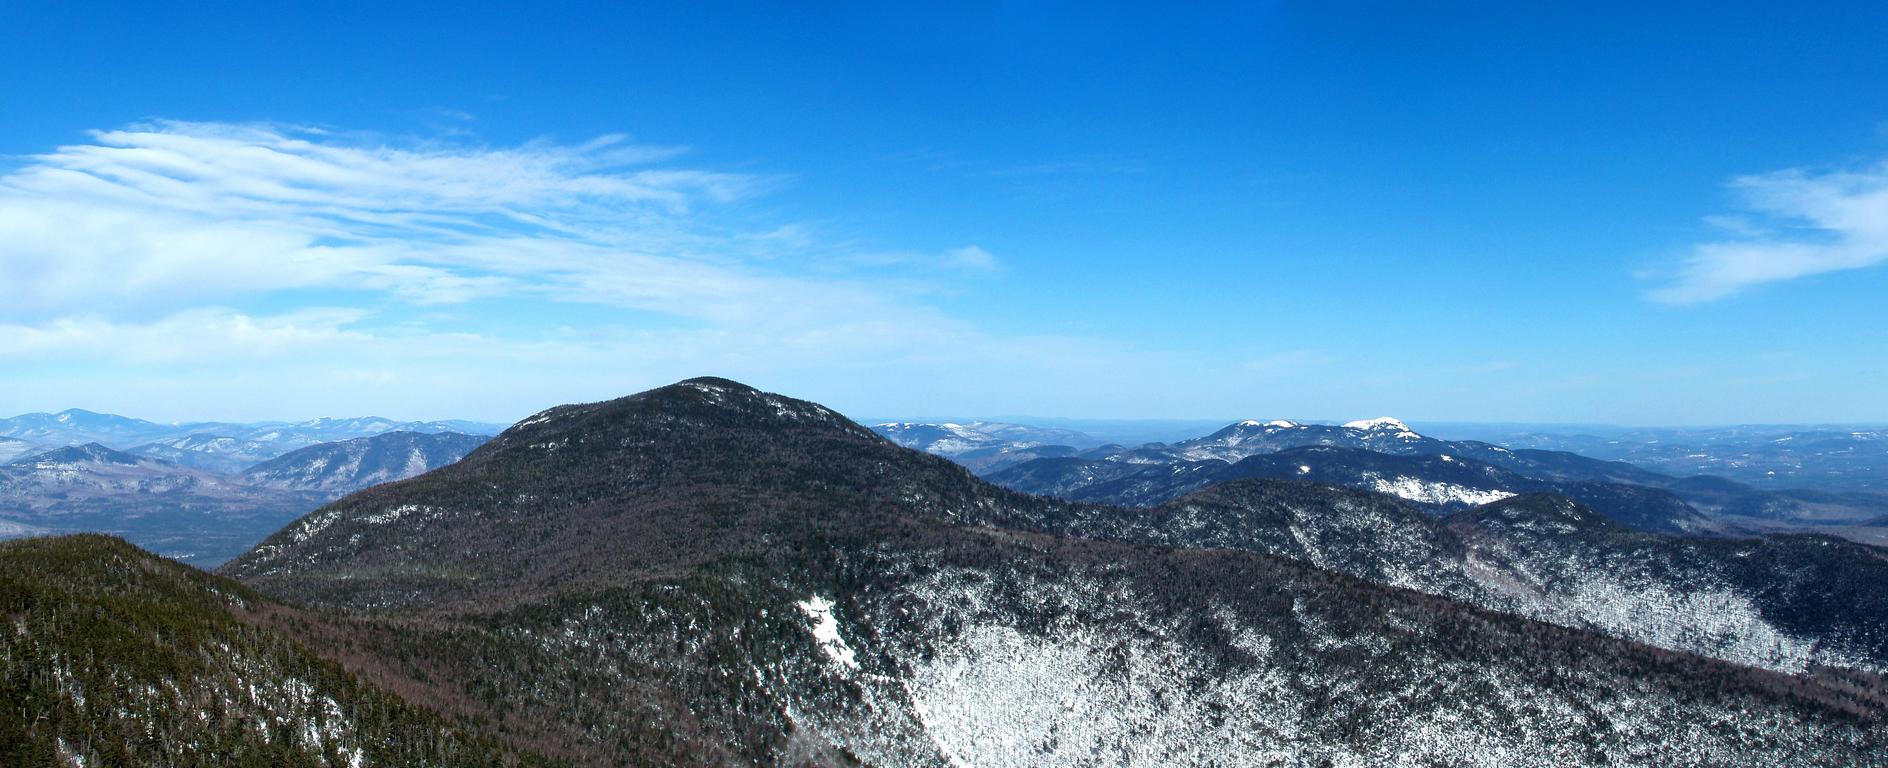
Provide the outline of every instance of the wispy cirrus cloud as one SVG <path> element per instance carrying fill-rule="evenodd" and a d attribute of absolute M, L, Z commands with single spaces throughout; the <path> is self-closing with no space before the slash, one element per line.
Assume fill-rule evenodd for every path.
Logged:
<path fill-rule="evenodd" d="M 70 316 L 39 324 L 0 324 L 0 358 L 18 361 L 90 359 L 118 360 L 139 364 L 187 363 L 199 365 L 214 361 L 249 364 L 274 358 L 303 355 L 316 348 L 358 347 L 373 341 L 375 336 L 347 329 L 367 317 L 366 311 L 347 308 L 309 308 L 258 316 L 217 308 L 184 310 L 150 322 L 120 322 L 100 316 Z"/>
<path fill-rule="evenodd" d="M 1717 217 L 1712 221 L 1727 232 L 1728 238 L 1694 246 L 1665 284 L 1649 292 L 1653 300 L 1676 305 L 1722 300 L 1755 286 L 1815 275 L 1870 267 L 1888 261 L 1888 162 L 1851 169 L 1821 172 L 1799 169 L 1741 177 L 1729 185 L 1750 210 L 1746 217 Z"/>
<path fill-rule="evenodd" d="M 0 309 L 0 319 L 40 318 L 115 306 L 169 311 L 277 290 L 332 289 L 378 292 L 415 304 L 445 304 L 497 296 L 602 304 L 718 323 L 811 321 L 809 307 L 827 316 L 896 308 L 871 275 L 807 278 L 762 263 L 821 248 L 797 223 L 757 227 L 723 210 L 779 185 L 778 177 L 672 167 L 682 148 L 638 145 L 616 135 L 570 146 L 541 142 L 506 148 L 460 143 L 393 144 L 312 129 L 275 126 L 163 122 L 92 134 L 93 141 L 27 157 L 0 182 L 0 277 L 14 299 Z M 995 263 L 981 248 L 966 246 L 950 252 L 948 260 L 981 268 Z"/>
<path fill-rule="evenodd" d="M 756 176 L 646 165 L 677 156 L 679 148 L 637 146 L 618 136 L 576 145 L 535 144 L 496 149 L 473 145 L 391 146 L 304 129 L 246 125 L 158 123 L 125 130 L 96 132 L 93 141 L 30 157 L 0 180 L 0 277 L 18 299 L 0 312 L 17 316 L 96 308 L 101 300 L 173 308 L 223 296 L 287 289 L 329 288 L 383 291 L 421 302 L 456 302 L 495 294 L 528 293 L 566 298 L 615 299 L 630 302 L 654 294 L 682 294 L 680 305 L 713 308 L 716 297 L 743 284 L 729 278 L 737 239 L 700 210 L 743 199 L 774 181 Z M 594 278 L 630 274 L 657 290 L 599 295 Z"/>
<path fill-rule="evenodd" d="M 993 338 L 926 301 L 948 282 L 998 271 L 997 257 L 973 245 L 874 259 L 876 251 L 797 222 L 755 215 L 749 203 L 787 186 L 785 177 L 689 168 L 684 148 L 642 145 L 616 135 L 577 144 L 542 142 L 495 148 L 465 138 L 407 140 L 281 125 L 158 122 L 109 131 L 0 167 L 0 342 L 0 388 L 53 387 L 50 371 L 89 370 L 89 382 L 138 377 L 151 387 L 221 369 L 243 377 L 243 386 L 282 390 L 352 367 L 408 381 L 454 380 L 460 401 L 478 402 L 478 389 L 587 380 L 591 397 L 702 372 L 790 377 L 869 365 L 964 365 L 967 359 L 1011 359 L 1041 366 L 1045 346 L 1084 356 L 1106 348 L 1075 340 Z"/>

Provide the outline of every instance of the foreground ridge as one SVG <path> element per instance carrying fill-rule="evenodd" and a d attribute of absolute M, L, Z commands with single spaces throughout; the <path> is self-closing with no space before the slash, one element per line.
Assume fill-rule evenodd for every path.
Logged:
<path fill-rule="evenodd" d="M 0 718 L 0 766 L 85 765 L 271 766 L 286 765 L 536 765 L 543 762 L 473 733 L 361 681 L 284 634 L 264 627 L 265 620 L 292 621 L 295 614 L 240 585 L 160 558 L 108 536 L 80 535 L 0 543 L 0 602 L 8 621 L 0 637 L 0 691 L 7 710 Z"/>

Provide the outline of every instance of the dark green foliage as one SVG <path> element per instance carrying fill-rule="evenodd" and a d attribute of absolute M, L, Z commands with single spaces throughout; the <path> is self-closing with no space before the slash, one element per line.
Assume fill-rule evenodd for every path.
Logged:
<path fill-rule="evenodd" d="M 0 752 L 0 766 L 53 765 L 58 755 L 79 756 L 93 766 L 293 766 L 346 765 L 355 754 L 371 765 L 527 765 L 539 763 L 446 724 L 440 718 L 363 683 L 284 636 L 245 621 L 251 613 L 275 609 L 266 600 L 242 585 L 149 554 L 112 537 L 84 535 L 0 543 Z"/>

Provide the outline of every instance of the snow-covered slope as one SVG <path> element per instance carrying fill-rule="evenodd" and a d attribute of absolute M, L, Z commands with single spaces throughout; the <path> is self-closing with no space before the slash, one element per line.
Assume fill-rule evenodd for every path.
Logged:
<path fill-rule="evenodd" d="M 1290 557 L 1325 569 L 1555 624 L 1592 629 L 1619 638 L 1795 674 L 1821 666 L 1888 672 L 1888 596 L 1869 585 L 1888 582 L 1888 551 L 1825 537 L 1785 536 L 1743 539 L 1707 539 L 1649 534 L 1626 529 L 1563 497 L 1537 494 L 1508 498 L 1438 519 L 1390 496 L 1292 481 L 1244 480 L 1223 483 L 1157 508 L 1138 510 L 1077 506 L 1064 515 L 1025 523 L 1058 534 L 1193 548 L 1239 549 Z"/>
<path fill-rule="evenodd" d="M 1207 436 L 1163 446 L 1143 446 L 1147 452 L 1165 452 L 1177 459 L 1198 461 L 1212 459 L 1233 462 L 1250 456 L 1301 447 L 1316 446 L 1352 448 L 1399 454 L 1451 452 L 1479 458 L 1496 447 L 1474 444 L 1452 447 L 1446 443 L 1417 433 L 1400 420 L 1388 416 L 1348 422 L 1338 426 L 1281 420 L 1263 421 L 1253 419 L 1237 422 Z"/>
<path fill-rule="evenodd" d="M 906 422 L 875 424 L 873 430 L 900 445 L 940 455 L 951 456 L 974 450 L 1011 444 L 1010 440 L 982 431 L 982 422 L 973 422 L 968 425 L 951 422 L 928 423 Z"/>
<path fill-rule="evenodd" d="M 32 536 L 44 535 L 50 532 L 46 529 L 0 518 L 0 540 Z"/>

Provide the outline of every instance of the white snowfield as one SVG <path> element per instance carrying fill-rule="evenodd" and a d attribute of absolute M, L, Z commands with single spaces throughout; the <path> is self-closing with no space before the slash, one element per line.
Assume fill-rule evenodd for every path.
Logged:
<path fill-rule="evenodd" d="M 840 633 L 837 621 L 832 612 L 834 604 L 822 596 L 814 595 L 807 600 L 797 603 L 797 607 L 813 621 L 812 633 L 829 658 L 843 667 L 851 669 L 858 669 L 860 665 L 856 659 L 856 653 L 845 641 Z"/>
<path fill-rule="evenodd" d="M 1263 422 L 1255 419 L 1248 419 L 1237 423 L 1240 427 L 1264 427 L 1276 429 L 1291 429 L 1300 427 L 1298 423 L 1288 420 L 1275 420 Z"/>
<path fill-rule="evenodd" d="M 1428 481 L 1406 476 L 1383 477 L 1372 473 L 1366 473 L 1370 490 L 1425 504 L 1442 505 L 1458 504 L 1472 506 L 1490 503 L 1514 496 L 1512 492 L 1490 489 L 1477 489 L 1453 483 Z"/>
<path fill-rule="evenodd" d="M 1656 742 L 1673 751 L 1662 758 L 1690 765 L 1751 765 L 1741 748 L 1723 744 L 1695 725 L 1672 726 L 1676 704 L 1651 690 L 1622 690 L 1594 681 L 1545 690 L 1462 660 L 1426 659 L 1420 680 L 1442 682 L 1443 689 L 1413 700 L 1375 701 L 1370 710 L 1398 722 L 1379 737 L 1355 742 L 1330 737 L 1327 718 L 1331 700 L 1354 703 L 1368 694 L 1346 678 L 1305 680 L 1270 636 L 1226 606 L 1202 606 L 1218 634 L 1244 657 L 1228 669 L 1185 639 L 1191 626 L 1158 610 L 1149 598 L 1102 574 L 1001 585 L 987 574 L 946 569 L 901 590 L 901 599 L 920 605 L 918 634 L 937 639 L 920 654 L 887 649 L 904 663 L 887 670 L 862 670 L 830 621 L 831 602 L 818 594 L 796 604 L 811 620 L 830 674 L 857 691 L 856 705 L 833 707 L 774 671 L 753 669 L 754 680 L 781 699 L 797 730 L 848 750 L 868 764 L 1021 767 L 1051 766 L 1471 766 L 1486 767 L 1586 765 L 1593 757 L 1581 746 L 1596 729 L 1612 734 L 1620 743 Z M 1355 654 L 1387 664 L 1399 664 L 1394 633 L 1344 633 L 1294 599 L 1291 613 L 1315 653 Z M 1718 707 L 1699 719 L 1785 739 L 1798 725 L 1769 719 L 1774 716 Z M 1019 620 L 999 607 L 1019 592 L 1052 620 L 1047 626 Z M 1647 755 L 1622 747 L 1602 747 L 1613 764 L 1642 764 Z"/>
<path fill-rule="evenodd" d="M 1403 439 L 1414 439 L 1422 437 L 1401 420 L 1391 417 L 1378 417 L 1378 418 L 1346 422 L 1343 427 L 1349 429 L 1372 432 L 1384 432 Z"/>

